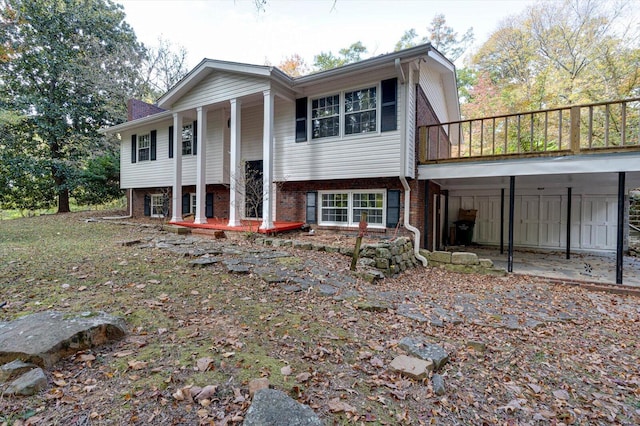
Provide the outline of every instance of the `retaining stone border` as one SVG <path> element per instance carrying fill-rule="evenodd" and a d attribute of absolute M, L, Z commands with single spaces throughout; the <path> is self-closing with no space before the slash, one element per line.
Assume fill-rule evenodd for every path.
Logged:
<path fill-rule="evenodd" d="M 412 242 L 408 237 L 400 237 L 390 241 L 384 241 L 374 244 L 366 244 L 361 247 L 358 265 L 370 269 L 362 277 L 370 281 L 381 278 L 380 273 L 388 277 L 405 271 L 410 268 L 421 266 L 421 262 L 415 257 Z M 479 259 L 475 253 L 461 252 L 444 252 L 440 251 L 430 252 L 421 248 L 420 252 L 428 261 L 431 267 L 443 267 L 448 270 L 463 273 L 476 273 L 496 275 L 505 275 L 506 271 L 495 267 L 490 259 Z M 354 249 L 350 247 L 342 247 L 329 245 L 308 241 L 284 239 L 273 237 L 259 237 L 254 240 L 255 244 L 277 247 L 291 247 L 299 249 L 336 253 L 351 257 Z M 372 274 L 371 269 L 380 272 Z"/>

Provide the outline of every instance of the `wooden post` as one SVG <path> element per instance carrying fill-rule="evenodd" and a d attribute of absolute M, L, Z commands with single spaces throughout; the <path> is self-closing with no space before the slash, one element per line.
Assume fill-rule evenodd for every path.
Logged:
<path fill-rule="evenodd" d="M 350 269 L 351 271 L 355 271 L 359 255 L 362 239 L 367 230 L 367 213 L 362 211 L 361 215 L 361 219 L 359 223 L 359 233 L 356 239 L 356 242 Z"/>
<path fill-rule="evenodd" d="M 428 159 L 428 139 L 427 128 L 422 125 L 419 129 L 419 163 L 424 164 Z"/>
<path fill-rule="evenodd" d="M 575 106 L 571 107 L 570 114 L 570 147 L 571 151 L 575 154 L 579 153 L 580 149 L 580 107 Z"/>

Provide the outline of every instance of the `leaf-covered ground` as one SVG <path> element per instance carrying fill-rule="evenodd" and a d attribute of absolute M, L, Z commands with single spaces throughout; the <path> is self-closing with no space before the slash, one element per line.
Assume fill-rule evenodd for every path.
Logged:
<path fill-rule="evenodd" d="M 123 424 L 240 424 L 250 403 L 248 382 L 266 376 L 272 386 L 309 405 L 330 424 L 640 424 L 640 300 L 636 297 L 591 292 L 575 287 L 557 286 L 535 278 L 516 276 L 506 278 L 448 273 L 439 269 L 418 269 L 376 284 L 374 292 L 381 297 L 403 294 L 405 304 L 439 307 L 459 313 L 462 323 L 437 327 L 398 314 L 396 300 L 386 311 L 364 311 L 361 298 L 351 297 L 341 300 L 323 296 L 313 289 L 292 294 L 253 275 L 232 275 L 220 264 L 204 268 L 191 267 L 190 259 L 162 249 L 121 246 L 120 241 L 155 238 L 160 232 L 157 228 L 82 221 L 89 213 L 0 221 L 0 302 L 8 302 L 0 311 L 1 322 L 48 308 L 73 313 L 99 309 L 126 318 L 131 335 L 121 342 L 79 354 L 60 363 L 49 373 L 50 389 L 30 398 L 0 398 L 0 424 L 118 425 Z M 418 383 L 388 371 L 390 360 L 403 353 L 397 342 L 404 336 L 421 336 L 450 352 L 450 362 L 442 369 L 447 393 L 436 396 L 428 379 Z M 342 255 L 299 250 L 282 265 L 303 274 L 305 262 L 318 262 L 330 271 L 348 274 L 350 259 Z M 188 398 L 190 387 L 209 387 L 207 397 L 198 402 Z M 371 285 L 357 281 L 350 290 L 371 295 Z M 250 247 L 251 243 L 239 235 L 228 242 Z M 554 313 L 547 321 L 539 321 L 541 311 Z M 510 318 L 511 326 L 504 327 L 504 318 Z"/>

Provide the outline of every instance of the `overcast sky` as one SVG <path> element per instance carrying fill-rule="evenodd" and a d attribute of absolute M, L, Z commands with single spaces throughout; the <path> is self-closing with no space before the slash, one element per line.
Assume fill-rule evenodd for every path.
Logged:
<path fill-rule="evenodd" d="M 127 22 L 134 28 L 139 40 L 149 46 L 156 45 L 160 36 L 188 49 L 189 69 L 205 58 L 248 63 L 261 65 L 267 62 L 275 65 L 294 53 L 300 54 L 308 65 L 312 65 L 314 56 L 323 51 L 337 54 L 340 49 L 360 40 L 369 50 L 367 57 L 391 52 L 406 29 L 415 28 L 421 38 L 426 35 L 428 26 L 435 14 L 441 13 L 445 15 L 447 23 L 460 34 L 473 26 L 477 46 L 485 41 L 502 20 L 519 13 L 533 1 L 526 0 L 336 0 L 283 0 L 269 0 L 265 11 L 257 12 L 253 0 L 115 0 L 124 6 Z"/>

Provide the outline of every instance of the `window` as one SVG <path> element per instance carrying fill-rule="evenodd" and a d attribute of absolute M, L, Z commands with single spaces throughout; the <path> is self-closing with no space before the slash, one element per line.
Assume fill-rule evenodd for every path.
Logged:
<path fill-rule="evenodd" d="M 345 93 L 345 135 L 361 133 L 372 132 L 376 132 L 377 117 L 376 113 L 377 103 L 376 87 L 349 92 Z"/>
<path fill-rule="evenodd" d="M 151 158 L 151 145 L 150 134 L 145 134 L 143 135 L 138 135 L 137 139 L 138 149 L 138 161 L 149 161 Z"/>
<path fill-rule="evenodd" d="M 182 155 L 190 155 L 194 154 L 193 145 L 194 138 L 193 137 L 193 124 L 183 126 L 182 132 Z"/>
<path fill-rule="evenodd" d="M 197 202 L 196 198 L 196 194 L 190 194 L 191 198 L 190 199 L 191 203 L 190 204 L 190 213 L 196 214 L 195 213 L 197 212 L 196 203 Z"/>
<path fill-rule="evenodd" d="M 369 226 L 377 227 L 381 227 L 385 226 L 385 190 L 354 190 L 356 191 L 332 192 L 320 192 L 320 198 L 321 202 L 320 209 L 320 225 L 357 226 L 361 218 L 362 212 L 366 212 Z"/>
<path fill-rule="evenodd" d="M 312 100 L 312 135 L 313 139 L 338 136 L 340 131 L 340 96 L 338 94 Z"/>
<path fill-rule="evenodd" d="M 164 217 L 168 211 L 168 198 L 161 194 L 152 194 L 151 197 L 151 217 Z"/>

